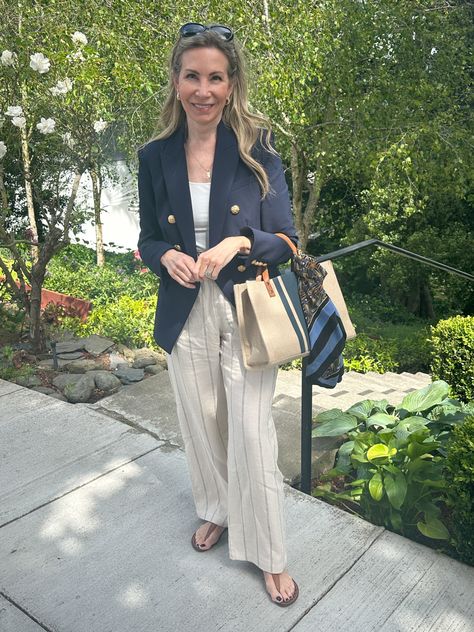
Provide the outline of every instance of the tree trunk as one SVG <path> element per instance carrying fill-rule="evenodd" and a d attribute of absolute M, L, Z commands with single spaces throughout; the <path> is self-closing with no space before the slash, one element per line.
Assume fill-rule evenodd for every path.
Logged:
<path fill-rule="evenodd" d="M 33 244 L 31 247 L 31 254 L 34 263 L 38 260 L 39 253 L 38 244 L 38 231 L 33 200 L 33 194 L 31 180 L 31 164 L 29 152 L 27 132 L 24 126 L 21 130 L 21 141 L 23 165 L 25 181 L 25 189 L 29 222 L 29 231 L 28 238 Z"/>
<path fill-rule="evenodd" d="M 45 345 L 45 338 L 41 320 L 41 298 L 42 282 L 41 278 L 37 278 L 36 274 L 32 271 L 31 280 L 30 309 L 29 337 L 35 354 L 44 351 Z"/>
<path fill-rule="evenodd" d="M 101 181 L 95 168 L 90 170 L 90 174 L 92 185 L 94 208 L 96 243 L 96 248 L 97 266 L 104 266 L 105 260 L 105 255 L 103 241 L 103 226 L 101 220 Z"/>
<path fill-rule="evenodd" d="M 421 281 L 420 294 L 420 316 L 430 319 L 434 319 L 435 315 L 432 298 L 431 292 L 429 284 L 426 280 Z"/>

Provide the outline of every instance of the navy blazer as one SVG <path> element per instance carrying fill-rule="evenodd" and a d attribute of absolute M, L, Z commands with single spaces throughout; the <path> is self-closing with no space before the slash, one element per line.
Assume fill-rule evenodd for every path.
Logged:
<path fill-rule="evenodd" d="M 288 190 L 280 158 L 266 150 L 258 143 L 253 150 L 253 155 L 266 169 L 272 191 L 262 200 L 258 182 L 252 170 L 240 159 L 235 133 L 221 121 L 218 126 L 209 202 L 209 247 L 213 247 L 227 236 L 246 235 L 252 240 L 252 246 L 249 255 L 237 255 L 221 271 L 216 281 L 228 300 L 234 304 L 233 285 L 256 277 L 258 261 L 267 264 L 271 277 L 279 273 L 276 265 L 289 259 L 291 252 L 287 244 L 273 233 L 282 231 L 297 243 L 297 239 L 292 217 Z M 163 254 L 172 247 L 197 259 L 192 207 L 184 146 L 185 131 L 183 126 L 168 138 L 152 141 L 138 151 L 139 169 L 138 175 L 140 226 L 138 246 L 143 261 L 160 279 L 159 295 L 155 321 L 154 336 L 157 344 L 170 353 L 186 321 L 199 291 L 200 283 L 193 289 L 183 287 L 172 278 L 160 261 Z"/>

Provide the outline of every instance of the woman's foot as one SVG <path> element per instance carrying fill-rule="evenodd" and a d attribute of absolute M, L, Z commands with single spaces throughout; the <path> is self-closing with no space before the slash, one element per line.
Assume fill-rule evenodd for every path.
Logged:
<path fill-rule="evenodd" d="M 192 538 L 192 544 L 195 549 L 200 551 L 204 551 L 208 550 L 217 543 L 226 527 L 219 526 L 211 522 L 205 522 L 195 533 Z"/>
<path fill-rule="evenodd" d="M 295 601 L 298 595 L 298 588 L 295 582 L 287 572 L 276 574 L 269 573 L 264 571 L 264 576 L 267 590 L 272 600 L 279 605 L 289 605 Z"/>

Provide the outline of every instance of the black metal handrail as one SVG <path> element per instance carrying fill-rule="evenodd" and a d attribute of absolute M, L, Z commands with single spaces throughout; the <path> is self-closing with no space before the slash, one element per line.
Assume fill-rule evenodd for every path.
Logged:
<path fill-rule="evenodd" d="M 300 490 L 311 495 L 312 461 L 312 385 L 304 378 L 308 361 L 308 358 L 303 358 L 302 369 L 302 391 L 301 414 L 301 477 Z M 474 275 L 452 267 L 434 260 L 382 241 L 377 239 L 371 239 L 316 257 L 319 262 L 340 258 L 354 253 L 364 248 L 372 246 L 383 247 L 399 255 L 404 256 L 419 262 L 462 277 L 474 282 Z"/>

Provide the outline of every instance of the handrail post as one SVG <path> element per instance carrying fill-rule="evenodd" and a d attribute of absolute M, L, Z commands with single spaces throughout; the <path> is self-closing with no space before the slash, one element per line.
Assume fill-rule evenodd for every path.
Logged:
<path fill-rule="evenodd" d="M 301 381 L 302 386 L 301 395 L 301 483 L 300 490 L 307 494 L 311 494 L 312 464 L 312 384 L 305 378 L 308 359 L 304 357 L 302 362 Z"/>

